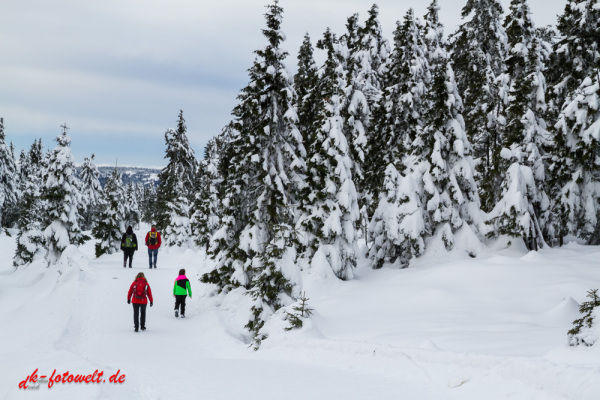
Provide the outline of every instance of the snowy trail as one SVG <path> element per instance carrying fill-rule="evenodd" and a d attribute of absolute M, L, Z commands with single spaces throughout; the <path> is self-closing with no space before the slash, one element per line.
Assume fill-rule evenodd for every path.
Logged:
<path fill-rule="evenodd" d="M 147 254 L 142 250 L 134 256 L 134 269 L 123 268 L 121 253 L 94 259 L 92 242 L 72 254 L 72 263 L 59 273 L 36 264 L 14 274 L 4 260 L 0 266 L 0 327 L 0 385 L 0 399 L 253 399 L 400 399 L 422 400 L 487 399 L 595 400 L 600 390 L 600 351 L 579 352 L 556 345 L 557 335 L 564 335 L 563 321 L 572 317 L 569 303 L 560 304 L 560 296 L 588 287 L 591 280 L 598 279 L 596 269 L 588 267 L 600 256 L 597 250 L 571 252 L 568 248 L 549 254 L 487 258 L 472 264 L 459 263 L 437 268 L 426 265 L 405 271 L 383 270 L 375 272 L 358 268 L 356 282 L 322 281 L 308 275 L 304 285 L 316 310 L 315 320 L 304 329 L 270 337 L 257 353 L 249 349 L 243 325 L 248 316 L 244 298 L 211 296 L 211 288 L 197 283 L 198 276 L 207 269 L 201 252 L 173 248 L 160 250 L 157 270 L 147 268 Z M 126 293 L 137 272 L 144 272 L 154 294 L 154 306 L 147 309 L 147 332 L 133 332 L 132 307 L 126 303 Z M 67 372 L 85 374 L 103 370 L 106 383 L 42 385 L 38 390 L 21 390 L 17 385 L 38 367 L 40 375 Z M 176 319 L 173 314 L 172 283 L 181 267 L 185 267 L 195 296 L 187 302 L 186 319 Z M 488 301 L 476 304 L 480 293 L 491 290 L 480 285 L 484 275 L 503 288 L 514 286 L 512 272 L 516 270 L 529 281 L 501 297 L 501 290 Z M 560 267 L 551 268 L 542 278 L 536 269 L 547 268 L 553 258 L 578 259 L 575 273 Z M 521 318 L 522 326 L 502 317 L 526 296 L 539 297 L 511 316 Z M 476 275 L 479 268 L 481 274 L 455 290 L 448 281 L 452 275 Z M 492 342 L 479 333 L 496 328 L 511 333 L 504 341 L 495 337 Z M 515 339 L 537 335 L 538 344 L 531 350 L 515 344 Z M 108 383 L 108 377 L 118 372 L 126 376 L 124 384 Z M 425 298 L 436 295 L 440 301 L 417 306 Z M 0 246 L 11 251 L 8 238 L 0 237 Z M 558 304 L 557 311 L 545 312 Z M 488 352 L 482 351 L 488 341 Z"/>

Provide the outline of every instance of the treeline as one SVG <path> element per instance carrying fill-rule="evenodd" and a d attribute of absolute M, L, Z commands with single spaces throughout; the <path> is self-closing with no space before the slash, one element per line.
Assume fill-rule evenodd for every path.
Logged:
<path fill-rule="evenodd" d="M 422 20 L 410 10 L 397 24 L 391 44 L 382 34 L 377 5 L 373 5 L 363 23 L 357 14 L 348 17 L 345 32 L 338 36 L 328 28 L 314 45 L 326 55 L 322 65 L 316 65 L 312 40 L 307 33 L 297 56 L 297 73 L 292 77 L 285 65 L 287 54 L 281 46 L 286 36 L 281 32 L 282 10 L 277 1 L 269 5 L 263 32 L 267 44 L 258 51 L 249 72 L 249 84 L 239 94 L 232 121 L 208 145 L 203 163 L 202 222 L 196 226 L 198 244 L 206 245 L 217 266 L 201 278 L 226 293 L 239 290 L 253 297 L 252 316 L 247 326 L 258 345 L 265 336 L 264 324 L 274 312 L 300 298 L 301 270 L 327 269 L 340 279 L 351 279 L 359 256 L 358 239 L 365 239 L 371 264 L 376 269 L 387 263 L 404 267 L 430 247 L 461 248 L 476 256 L 474 244 L 503 234 L 522 239 L 529 250 L 562 245 L 568 234 L 595 245 L 599 242 L 600 114 L 600 8 L 595 0 L 568 1 L 556 27 L 535 28 L 526 0 L 513 0 L 505 16 L 497 0 L 468 0 L 462 12 L 464 23 L 446 39 L 440 22 L 438 1 L 433 0 Z"/>

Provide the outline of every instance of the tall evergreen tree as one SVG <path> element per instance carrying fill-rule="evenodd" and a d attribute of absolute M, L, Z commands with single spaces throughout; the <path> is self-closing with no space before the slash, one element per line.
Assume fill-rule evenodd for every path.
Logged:
<path fill-rule="evenodd" d="M 67 246 L 72 244 L 81 245 L 86 239 L 79 226 L 80 216 L 78 211 L 82 200 L 79 190 L 80 184 L 75 174 L 75 168 L 70 146 L 71 140 L 67 133 L 67 127 L 65 123 L 60 127 L 64 130 L 56 137 L 57 147 L 49 154 L 48 165 L 44 175 L 42 197 L 46 202 L 47 207 L 44 211 L 44 227 L 45 244 L 48 251 L 47 260 L 50 264 L 54 264 Z"/>
<path fill-rule="evenodd" d="M 422 34 L 427 50 L 426 55 L 430 68 L 436 67 L 439 62 L 445 62 L 447 55 L 447 44 L 444 38 L 444 28 L 439 17 L 439 11 L 440 9 L 438 0 L 432 0 L 427 9 L 428 11 L 424 17 L 424 24 L 422 28 L 423 32 Z"/>
<path fill-rule="evenodd" d="M 155 217 L 157 228 L 164 233 L 164 238 L 168 244 L 167 229 L 183 222 L 178 218 L 189 219 L 189 214 L 183 215 L 179 212 L 189 212 L 189 205 L 194 199 L 195 176 L 198 164 L 193 150 L 187 137 L 187 129 L 183 115 L 183 111 L 180 110 L 176 130 L 168 129 L 165 134 L 166 150 L 165 158 L 169 160 L 167 166 L 160 171 L 158 178 L 160 182 L 157 192 L 157 213 Z M 181 196 L 185 197 L 187 204 L 184 208 L 176 204 Z"/>
<path fill-rule="evenodd" d="M 593 244 L 600 244 L 600 205 L 598 201 L 600 194 L 600 75 L 597 69 L 597 75 L 584 80 L 570 102 L 566 104 L 554 128 L 554 151 L 549 169 L 552 173 L 553 213 L 553 223 L 560 245 L 567 234 L 573 234 Z"/>
<path fill-rule="evenodd" d="M 337 39 L 335 35 L 328 29 L 321 40 L 317 43 L 317 47 L 327 52 L 327 58 L 320 71 L 317 101 L 320 106 L 316 123 L 308 144 L 310 157 L 307 162 L 307 170 L 308 184 L 303 193 L 302 202 L 303 215 L 298 224 L 300 229 L 306 257 L 310 258 L 317 257 L 326 259 L 336 276 L 341 279 L 349 279 L 353 277 L 353 269 L 357 262 L 354 248 L 356 241 L 355 226 L 359 218 L 358 200 L 352 174 L 354 169 L 351 153 L 351 146 L 344 130 L 344 121 L 341 115 L 345 99 L 346 77 L 347 73 L 344 68 L 345 55 L 348 51 Z"/>
<path fill-rule="evenodd" d="M 93 237 L 98 240 L 95 246 L 95 256 L 99 257 L 104 254 L 112 254 L 120 250 L 121 235 L 125 230 L 125 224 L 124 191 L 120 173 L 116 166 L 111 176 L 110 175 L 105 183 L 102 197 L 99 206 L 99 211 L 96 215 L 95 223 L 92 232 Z"/>
<path fill-rule="evenodd" d="M 141 214 L 142 221 L 148 224 L 153 224 L 155 217 L 158 213 L 156 209 L 157 207 L 157 193 L 155 183 L 151 182 L 144 186 L 143 195 L 143 200 L 141 206 L 142 209 Z"/>
<path fill-rule="evenodd" d="M 219 188 L 222 182 L 222 178 L 219 173 L 220 149 L 219 137 L 211 139 L 205 149 L 204 159 L 200 162 L 196 195 L 194 206 L 194 214 L 192 218 L 192 228 L 195 242 L 198 246 L 205 247 L 207 251 L 212 237 L 218 228 L 221 221 Z"/>
<path fill-rule="evenodd" d="M 317 113 L 318 104 L 315 100 L 316 92 L 316 88 L 318 81 L 318 68 L 314 59 L 314 50 L 309 37 L 308 32 L 304 37 L 298 56 L 298 70 L 294 78 L 294 87 L 297 94 L 296 99 L 296 107 L 298 115 L 298 127 L 303 139 L 303 143 L 308 142 L 310 133 L 313 129 Z"/>
<path fill-rule="evenodd" d="M 350 49 L 352 56 L 357 66 L 355 75 L 356 83 L 361 92 L 365 95 L 370 109 L 372 109 L 378 100 L 381 93 L 385 86 L 385 73 L 386 63 L 390 54 L 390 46 L 387 39 L 383 37 L 383 30 L 379 20 L 379 8 L 377 4 L 373 4 L 368 13 L 369 16 L 364 25 L 358 29 L 359 41 L 355 49 Z"/>
<path fill-rule="evenodd" d="M 188 198 L 183 194 L 190 189 L 184 187 L 182 182 L 177 182 L 173 188 L 173 192 L 177 195 L 171 201 L 167 203 L 167 208 L 169 212 L 168 217 L 169 223 L 162 232 L 163 243 L 169 246 L 179 246 L 190 245 L 192 242 L 192 228 L 190 219 L 191 211 L 191 207 Z"/>
<path fill-rule="evenodd" d="M 408 146 L 416 137 L 422 128 L 424 111 L 424 98 L 427 86 L 431 79 L 430 70 L 426 56 L 426 46 L 421 35 L 420 23 L 414 16 L 411 8 L 405 16 L 403 23 L 398 23 L 394 35 L 394 48 L 391 54 L 385 80 L 388 84 L 373 113 L 371 132 L 365 157 L 365 174 L 364 189 L 372 205 L 369 210 L 369 215 L 373 215 L 379 196 L 379 192 L 383 187 L 383 183 L 386 167 L 391 163 L 402 162 Z"/>
<path fill-rule="evenodd" d="M 279 247 L 279 238 L 292 236 L 291 227 L 294 221 L 293 206 L 297 201 L 296 194 L 304 179 L 302 175 L 304 150 L 300 133 L 297 128 L 297 115 L 293 106 L 295 94 L 289 74 L 283 62 L 288 53 L 279 48 L 285 37 L 280 28 L 283 10 L 275 0 L 268 8 L 266 17 L 267 26 L 263 33 L 268 42 L 264 48 L 255 51 L 256 59 L 249 70 L 250 82 L 238 95 L 239 103 L 233 110 L 234 120 L 231 125 L 233 139 L 227 146 L 232 159 L 228 162 L 228 170 L 224 177 L 223 221 L 221 229 L 216 233 L 210 251 L 217 262 L 214 270 L 202 276 L 202 281 L 216 284 L 220 291 L 228 291 L 239 286 L 247 289 L 255 301 L 252 310 L 252 317 L 247 326 L 257 341 L 261 340 L 260 331 L 265 321 L 275 310 L 289 302 L 295 282 L 281 270 L 282 264 L 277 261 L 293 250 Z"/>
<path fill-rule="evenodd" d="M 375 243 L 370 252 L 373 267 L 380 267 L 384 261 L 393 261 L 400 256 L 400 264 L 406 266 L 411 258 L 422 254 L 426 245 L 438 241 L 449 250 L 454 247 L 456 230 L 465 229 L 470 236 L 483 230 L 479 199 L 474 178 L 474 164 L 471 154 L 471 147 L 464 129 L 464 122 L 461 114 L 462 102 L 454 78 L 454 74 L 449 62 L 439 62 L 427 99 L 428 111 L 424 120 L 424 128 L 410 144 L 411 155 L 404 160 L 404 177 L 400 177 L 392 165 L 387 166 L 386 187 L 371 225 L 372 236 Z"/>
<path fill-rule="evenodd" d="M 572 101 L 574 93 L 579 89 L 585 79 L 594 75 L 594 71 L 600 67 L 600 9 L 598 0 L 568 0 L 562 15 L 559 16 L 557 26 L 560 36 L 559 40 L 554 45 L 548 79 L 551 88 L 550 95 L 550 117 L 555 121 L 565 106 Z"/>
<path fill-rule="evenodd" d="M 598 193 L 597 185 L 600 180 L 598 162 L 598 136 L 596 127 L 598 118 L 597 93 L 600 65 L 600 9 L 597 0 L 574 0 L 568 2 L 563 13 L 559 18 L 558 27 L 561 39 L 555 44 L 551 61 L 549 79 L 551 85 L 550 96 L 549 114 L 556 122 L 550 128 L 552 135 L 552 157 L 549 163 L 552 218 L 552 225 L 557 242 L 562 245 L 564 237 L 569 234 L 576 235 L 592 243 L 598 243 Z"/>
<path fill-rule="evenodd" d="M 506 171 L 502 186 L 502 197 L 490 214 L 493 227 L 492 234 L 506 234 L 516 237 L 522 237 L 530 250 L 536 250 L 543 245 L 549 211 L 549 200 L 546 194 L 545 167 L 543 160 L 543 148 L 548 146 L 548 135 L 543 115 L 546 110 L 545 94 L 546 88 L 543 60 L 546 56 L 531 17 L 531 13 L 526 0 L 512 0 L 510 7 L 510 12 L 505 21 L 509 48 L 506 62 L 507 70 L 500 78 L 501 84 L 500 96 L 504 98 L 506 121 L 502 137 L 504 148 L 501 153 L 503 158 L 500 162 L 502 170 Z"/>
<path fill-rule="evenodd" d="M 102 187 L 99 180 L 100 173 L 97 167 L 94 163 L 94 154 L 89 158 L 85 157 L 82 165 L 81 165 L 79 178 L 81 183 L 81 190 L 83 203 L 82 220 L 82 229 L 86 230 L 90 230 L 98 210 L 99 205 L 102 195 Z"/>
<path fill-rule="evenodd" d="M 19 231 L 16 241 L 17 246 L 13 260 L 13 265 L 17 267 L 31 263 L 37 253 L 43 249 L 44 241 L 41 216 L 43 208 L 45 210 L 44 202 L 41 198 L 43 169 L 41 164 L 43 157 L 41 140 L 35 140 L 28 153 L 23 152 L 20 158 L 20 171 L 19 188 L 20 196 L 18 204 L 18 217 L 16 225 Z"/>
<path fill-rule="evenodd" d="M 507 37 L 501 22 L 502 8 L 498 0 L 468 0 L 462 11 L 462 16 L 465 21 L 453 36 L 451 47 L 453 64 L 456 75 L 456 80 L 464 102 L 464 116 L 468 137 L 474 148 L 474 156 L 478 161 L 478 181 L 483 210 L 490 211 L 498 201 L 501 192 L 500 185 L 502 178 L 502 171 L 500 167 L 501 133 L 503 117 L 503 108 L 498 95 L 497 77 L 505 71 L 504 62 L 506 57 Z"/>
<path fill-rule="evenodd" d="M 131 182 L 124 187 L 124 201 L 125 221 L 125 225 L 135 227 L 139 225 L 141 220 L 139 198 L 140 198 L 137 185 Z"/>

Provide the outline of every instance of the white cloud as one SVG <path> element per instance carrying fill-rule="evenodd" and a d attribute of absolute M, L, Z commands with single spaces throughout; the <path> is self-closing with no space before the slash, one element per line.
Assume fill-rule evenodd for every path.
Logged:
<path fill-rule="evenodd" d="M 267 0 L 225 0 L 213 1 L 183 0 L 107 0 L 101 1 L 61 0 L 3 0 L 0 33 L 0 113 L 5 119 L 9 141 L 12 135 L 22 135 L 29 140 L 42 134 L 53 135 L 65 120 L 83 138 L 107 132 L 121 132 L 124 140 L 146 134 L 160 138 L 167 128 L 174 125 L 179 108 L 183 109 L 193 143 L 201 147 L 227 123 L 239 90 L 247 84 L 247 71 L 254 57 L 253 51 L 265 45 L 262 33 Z M 357 12 L 364 22 L 374 1 L 346 0 L 281 0 L 280 4 L 284 9 L 283 29 L 289 40 L 282 46 L 289 51 L 288 67 L 294 71 L 299 46 L 306 31 L 315 42 L 328 26 L 341 35 L 344 31 L 347 17 Z M 377 0 L 384 32 L 390 41 L 396 20 L 401 20 L 409 7 L 414 7 L 416 15 L 423 16 L 429 3 L 405 0 Z M 540 25 L 554 22 L 554 15 L 562 12 L 563 0 L 532 0 L 533 17 Z M 460 12 L 467 0 L 440 0 L 442 19 L 450 32 L 460 21 Z M 163 143 L 157 139 L 156 157 L 164 153 Z M 509 0 L 502 0 L 506 12 Z M 202 148 L 196 148 L 197 154 L 202 155 Z"/>

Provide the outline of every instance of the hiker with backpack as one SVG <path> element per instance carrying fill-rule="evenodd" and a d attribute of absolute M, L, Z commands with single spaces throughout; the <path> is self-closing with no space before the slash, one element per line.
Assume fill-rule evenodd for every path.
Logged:
<path fill-rule="evenodd" d="M 145 238 L 145 243 L 148 248 L 149 264 L 149 268 L 151 269 L 154 267 L 156 270 L 157 258 L 158 250 L 161 245 L 161 236 L 159 232 L 157 232 L 155 224 L 151 226 L 151 231 L 148 232 Z"/>
<path fill-rule="evenodd" d="M 127 264 L 127 260 L 129 259 L 129 268 L 132 268 L 132 262 L 133 256 L 138 247 L 137 237 L 133 231 L 132 226 L 128 226 L 127 231 L 123 234 L 121 242 L 121 249 L 124 253 L 124 263 L 123 267 L 125 268 Z"/>
<path fill-rule="evenodd" d="M 185 275 L 185 269 L 179 269 L 179 275 L 176 279 L 174 285 L 173 294 L 176 299 L 175 302 L 175 317 L 178 317 L 179 309 L 181 310 L 181 318 L 185 318 L 185 303 L 188 292 L 191 299 L 192 295 L 190 284 L 188 279 Z"/>
<path fill-rule="evenodd" d="M 140 326 L 142 331 L 146 330 L 146 308 L 149 299 L 151 308 L 153 305 L 153 299 L 150 287 L 145 277 L 143 272 L 137 273 L 137 275 L 135 280 L 130 287 L 127 298 L 127 303 L 129 304 L 133 303 L 134 319 L 134 331 L 137 333 Z"/>

